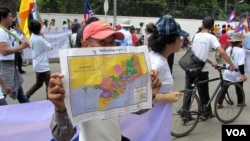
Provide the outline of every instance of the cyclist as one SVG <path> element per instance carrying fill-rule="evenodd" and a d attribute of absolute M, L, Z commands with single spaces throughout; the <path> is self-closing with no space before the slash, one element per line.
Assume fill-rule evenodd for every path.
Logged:
<path fill-rule="evenodd" d="M 197 57 L 205 62 L 207 62 L 213 66 L 216 66 L 217 64 L 208 58 L 209 53 L 211 48 L 212 49 L 216 49 L 220 54 L 223 59 L 230 65 L 230 69 L 234 70 L 237 69 L 228 56 L 225 51 L 221 46 L 218 40 L 215 36 L 210 33 L 213 29 L 214 25 L 214 21 L 215 20 L 210 17 L 205 17 L 202 22 L 202 31 L 194 35 L 191 48 L 194 53 Z M 185 77 L 185 88 L 187 89 L 191 89 L 195 79 L 198 77 L 198 80 L 202 81 L 203 80 L 208 80 L 209 78 L 209 73 L 207 69 L 207 66 L 205 65 L 202 70 L 198 75 L 199 76 L 194 76 L 186 72 Z M 205 83 L 198 86 L 198 91 L 201 102 L 202 105 L 206 105 L 209 100 L 210 100 L 208 83 Z M 182 111 L 187 111 L 190 102 L 190 98 L 191 94 L 189 93 L 185 93 L 184 95 Z M 214 115 L 211 108 L 211 104 L 203 116 L 206 118 L 214 117 Z M 184 117 L 189 118 L 191 118 L 191 114 L 184 114 Z"/>
<path fill-rule="evenodd" d="M 231 47 L 227 48 L 226 52 L 227 54 L 235 65 L 239 68 L 239 71 L 235 71 L 225 70 L 223 73 L 223 79 L 230 82 L 236 82 L 240 84 L 243 88 L 243 82 L 247 80 L 245 73 L 244 69 L 245 70 L 244 66 L 245 62 L 245 52 L 243 48 L 242 47 L 242 43 L 244 39 L 243 40 L 242 34 L 238 33 L 234 33 L 231 40 L 230 41 L 232 45 Z M 239 88 L 236 88 L 236 92 L 238 99 L 238 106 L 245 106 L 247 105 L 243 102 L 242 95 L 240 92 Z M 221 108 L 223 107 L 222 102 L 222 97 L 217 104 L 217 108 Z M 229 66 L 228 63 L 227 66 Z"/>

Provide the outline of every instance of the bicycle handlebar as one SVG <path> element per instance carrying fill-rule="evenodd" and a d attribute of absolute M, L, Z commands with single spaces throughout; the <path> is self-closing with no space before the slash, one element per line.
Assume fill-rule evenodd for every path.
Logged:
<path fill-rule="evenodd" d="M 219 70 L 226 70 L 224 69 L 230 70 L 230 67 L 222 66 L 216 66 L 215 68 Z M 238 69 L 234 69 L 236 70 L 232 70 L 234 71 L 238 71 Z"/>

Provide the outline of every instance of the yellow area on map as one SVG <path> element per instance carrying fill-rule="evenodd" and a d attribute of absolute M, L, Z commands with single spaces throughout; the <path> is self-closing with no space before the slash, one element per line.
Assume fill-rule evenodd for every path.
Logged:
<path fill-rule="evenodd" d="M 131 58 L 132 57 L 134 57 L 135 68 L 136 68 L 138 76 L 140 76 L 148 72 L 147 68 L 146 61 L 144 57 L 144 54 L 140 53 L 141 54 L 120 54 L 101 56 L 87 56 L 75 57 L 69 58 L 69 68 L 71 89 L 75 89 L 84 86 L 90 86 L 99 85 L 101 82 L 103 78 L 108 77 L 114 75 L 116 75 L 113 67 L 118 64 L 120 64 L 125 67 L 125 62 Z"/>

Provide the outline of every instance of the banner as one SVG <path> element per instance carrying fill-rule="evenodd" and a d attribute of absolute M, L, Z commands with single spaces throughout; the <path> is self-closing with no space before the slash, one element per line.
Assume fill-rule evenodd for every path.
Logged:
<path fill-rule="evenodd" d="M 22 104 L 15 104 L 3 106 L 0 106 L 0 119 L 0 140 L 3 141 L 55 141 L 52 136 L 50 128 L 50 124 L 53 112 L 54 112 L 54 108 L 53 104 L 49 101 L 48 100 L 44 100 L 44 101 L 33 102 Z M 75 137 L 73 137 L 72 141 L 78 141 L 78 136 L 77 138 L 77 133 Z"/>
<path fill-rule="evenodd" d="M 49 32 L 45 32 L 43 33 L 45 37 L 52 45 L 53 48 L 50 52 L 49 50 L 49 55 L 48 53 L 49 58 L 59 58 L 58 50 L 59 51 L 61 49 L 65 49 L 69 47 L 69 36 L 71 35 L 71 31 L 69 30 L 65 31 L 61 31 Z M 23 59 L 32 59 L 32 55 L 31 50 L 30 48 L 27 48 L 23 50 Z"/>

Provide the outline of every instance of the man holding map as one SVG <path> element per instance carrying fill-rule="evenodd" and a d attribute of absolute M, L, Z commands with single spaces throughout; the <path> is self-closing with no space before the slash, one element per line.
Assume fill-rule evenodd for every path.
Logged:
<path fill-rule="evenodd" d="M 73 137 L 76 132 L 76 128 L 74 128 L 68 116 L 66 111 L 66 107 L 64 102 L 65 94 L 65 90 L 62 81 L 63 75 L 60 73 L 51 74 L 51 78 L 49 83 L 48 92 L 48 97 L 55 106 L 55 112 L 52 119 L 51 124 L 51 128 L 53 136 L 58 140 L 69 140 Z M 119 116 L 114 117 L 103 120 L 94 119 L 84 122 L 79 125 L 81 129 L 79 133 L 79 137 L 80 141 L 128 141 L 128 139 L 121 136 Z M 82 47 L 108 47 L 115 46 L 115 40 L 117 39 L 119 40 L 124 38 L 124 35 L 122 33 L 114 31 L 111 26 L 107 23 L 102 21 L 95 21 L 86 26 L 83 32 Z M 150 72 L 152 84 L 152 91 L 154 97 L 159 89 L 161 85 L 157 76 L 159 72 L 155 71 Z"/>

